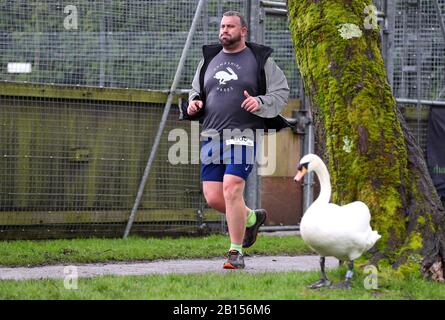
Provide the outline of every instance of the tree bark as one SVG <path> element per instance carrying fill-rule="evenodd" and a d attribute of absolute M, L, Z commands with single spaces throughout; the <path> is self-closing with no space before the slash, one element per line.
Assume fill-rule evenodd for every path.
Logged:
<path fill-rule="evenodd" d="M 365 202 L 370 208 L 372 225 L 382 236 L 371 253 L 370 260 L 377 264 L 390 263 L 393 267 L 410 273 L 417 269 L 427 277 L 443 281 L 444 270 L 445 240 L 444 233 L 445 227 L 444 210 L 432 182 L 421 150 L 410 133 L 392 95 L 380 49 L 379 29 L 365 28 L 364 23 L 369 14 L 365 13 L 365 6 L 373 4 L 370 0 L 363 1 L 341 0 L 288 0 L 289 23 L 298 66 L 304 82 L 305 92 L 311 102 L 315 123 L 319 151 L 328 164 L 333 187 L 332 202 L 342 205 L 357 200 Z M 352 24 L 358 27 L 347 35 L 341 32 L 343 24 Z"/>

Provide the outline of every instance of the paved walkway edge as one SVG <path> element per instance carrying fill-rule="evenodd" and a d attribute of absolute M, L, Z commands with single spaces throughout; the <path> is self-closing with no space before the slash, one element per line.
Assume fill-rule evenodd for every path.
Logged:
<path fill-rule="evenodd" d="M 233 272 L 283 272 L 306 271 L 314 271 L 319 270 L 319 256 L 250 256 L 245 258 L 246 269 L 242 270 L 224 270 L 222 266 L 225 260 L 224 258 L 204 259 L 194 260 L 164 260 L 149 262 L 125 263 L 107 263 L 85 264 L 59 265 L 32 267 L 0 267 L 0 280 L 16 280 L 39 279 L 62 279 L 69 275 L 77 274 L 79 278 L 84 277 L 92 277 L 110 275 L 126 276 L 135 275 L 185 274 L 212 272 L 220 273 Z M 334 258 L 326 258 L 326 269 L 334 268 L 338 266 L 338 261 Z"/>

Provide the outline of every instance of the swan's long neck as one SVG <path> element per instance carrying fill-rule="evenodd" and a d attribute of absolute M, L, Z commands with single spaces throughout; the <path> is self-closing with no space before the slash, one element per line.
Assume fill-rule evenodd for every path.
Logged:
<path fill-rule="evenodd" d="M 329 203 L 331 195 L 331 187 L 330 176 L 326 166 L 323 162 L 320 162 L 319 166 L 314 170 L 318 177 L 320 182 L 320 193 L 318 197 L 314 202 L 321 203 Z"/>

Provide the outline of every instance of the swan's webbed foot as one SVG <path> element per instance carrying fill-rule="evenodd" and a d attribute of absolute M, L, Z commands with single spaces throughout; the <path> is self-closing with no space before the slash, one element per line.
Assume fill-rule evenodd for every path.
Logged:
<path fill-rule="evenodd" d="M 346 274 L 346 278 L 344 282 L 340 282 L 334 285 L 334 284 L 329 287 L 332 289 L 351 289 L 351 285 L 350 283 L 353 276 L 353 271 L 354 263 L 351 259 L 348 264 L 348 270 Z"/>
<path fill-rule="evenodd" d="M 351 288 L 350 281 L 345 281 L 341 282 L 338 282 L 340 283 L 330 285 L 329 288 L 332 289 L 345 289 L 350 290 Z"/>
<path fill-rule="evenodd" d="M 326 278 L 327 279 L 321 279 L 313 284 L 308 286 L 307 288 L 312 289 L 318 289 L 324 287 L 330 287 L 332 283 L 331 281 Z"/>
<path fill-rule="evenodd" d="M 322 256 L 320 258 L 320 269 L 321 273 L 320 276 L 320 280 L 313 284 L 307 287 L 310 289 L 318 289 L 324 287 L 328 287 L 331 285 L 331 281 L 327 279 L 327 277 L 325 271 L 325 258 L 326 257 Z"/>

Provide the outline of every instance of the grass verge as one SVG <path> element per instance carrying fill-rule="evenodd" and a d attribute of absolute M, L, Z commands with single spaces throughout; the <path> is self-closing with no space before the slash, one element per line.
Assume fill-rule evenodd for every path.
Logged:
<path fill-rule="evenodd" d="M 127 239 L 84 239 L 62 240 L 32 241 L 6 241 L 0 242 L 0 266 L 33 266 L 72 263 L 88 263 L 122 261 L 150 261 L 159 259 L 202 258 L 218 257 L 223 255 L 230 246 L 230 242 L 227 236 L 221 235 L 214 235 L 205 237 L 157 238 L 147 238 L 131 237 Z M 271 236 L 260 236 L 254 246 L 245 252 L 251 254 L 273 255 L 282 254 L 294 255 L 309 254 L 313 252 L 304 243 L 300 237 L 292 236 L 277 237 Z"/>
<path fill-rule="evenodd" d="M 0 281 L 0 299 L 120 299 L 193 300 L 197 299 L 212 300 L 285 300 L 315 299 L 320 300 L 380 300 L 401 299 L 405 300 L 418 299 L 445 299 L 445 285 L 438 283 L 428 282 L 417 276 L 402 279 L 396 278 L 388 278 L 381 282 L 377 290 L 368 290 L 363 287 L 364 275 L 359 271 L 353 281 L 353 290 L 334 290 L 330 289 L 310 290 L 305 287 L 310 283 L 315 282 L 318 278 L 318 272 L 263 273 L 253 274 L 237 270 L 222 274 L 211 273 L 185 275 L 127 276 L 123 277 L 109 276 L 94 278 L 82 278 L 78 280 L 78 290 L 65 289 L 63 280 L 48 280 Z M 328 272 L 329 277 L 335 282 L 342 279 L 346 270 L 342 267 Z"/>

